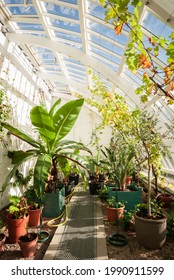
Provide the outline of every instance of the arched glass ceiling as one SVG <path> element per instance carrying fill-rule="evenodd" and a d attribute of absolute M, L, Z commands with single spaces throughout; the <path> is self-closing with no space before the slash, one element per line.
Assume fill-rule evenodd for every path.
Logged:
<path fill-rule="evenodd" d="M 0 0 L 1 17 L 0 18 L 8 40 L 17 43 L 32 63 L 37 75 L 45 81 L 50 89 L 50 94 L 58 96 L 61 93 L 69 94 L 73 91 L 76 90 L 86 94 L 90 85 L 90 79 L 88 76 L 88 69 L 91 68 L 103 76 L 103 81 L 112 88 L 116 88 L 125 95 L 130 104 L 140 105 L 139 96 L 136 96 L 134 92 L 137 85 L 141 85 L 142 72 L 134 74 L 129 71 L 125 63 L 124 53 L 130 38 L 128 28 L 125 28 L 120 36 L 116 36 L 112 24 L 104 22 L 104 9 L 97 0 L 48 0 L 44 1 L 40 0 Z M 149 46 L 148 37 L 153 34 L 157 36 L 163 35 L 167 38 L 173 29 L 174 21 L 173 14 L 174 0 L 158 0 L 143 1 L 143 8 L 141 8 L 140 21 L 144 35 L 144 45 Z M 163 98 L 156 97 L 152 97 L 149 104 L 157 104 L 164 116 L 166 115 L 166 109 L 172 120 L 173 114 L 173 106 L 167 108 Z M 166 58 L 163 50 L 161 48 L 159 59 L 154 58 L 155 64 L 162 65 L 166 63 Z M 163 77 L 159 76 L 156 77 L 160 81 Z"/>

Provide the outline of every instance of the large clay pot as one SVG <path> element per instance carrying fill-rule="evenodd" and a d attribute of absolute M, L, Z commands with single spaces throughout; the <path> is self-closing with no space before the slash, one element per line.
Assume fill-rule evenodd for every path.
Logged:
<path fill-rule="evenodd" d="M 25 235 L 26 233 L 26 229 L 29 218 L 29 214 L 28 216 L 24 218 L 16 219 L 14 218 L 13 214 L 7 214 L 6 218 L 7 220 L 7 225 L 9 237 L 9 243 L 17 243 L 20 236 Z"/>
<path fill-rule="evenodd" d="M 25 257 L 30 257 L 34 256 L 35 252 L 37 248 L 38 237 L 37 233 L 30 233 L 28 234 L 27 234 L 23 236 L 22 236 L 18 239 L 18 243 L 20 247 L 22 254 Z"/>
<path fill-rule="evenodd" d="M 0 252 L 2 250 L 3 244 L 4 244 L 6 239 L 6 235 L 4 233 L 0 233 Z"/>
<path fill-rule="evenodd" d="M 157 249 L 162 247 L 165 242 L 166 238 L 166 233 L 167 219 L 164 215 L 164 217 L 160 219 L 151 219 L 139 217 L 138 215 L 135 215 L 135 229 L 137 241 L 138 241 L 140 245 L 141 245 L 145 248 L 150 249 Z"/>
<path fill-rule="evenodd" d="M 124 211 L 124 207 L 117 208 L 109 207 L 108 205 L 107 210 L 107 214 L 108 220 L 109 222 L 113 222 L 115 223 L 117 219 L 118 216 L 118 219 L 122 218 Z"/>
<path fill-rule="evenodd" d="M 30 209 L 30 207 L 28 211 L 29 213 L 29 219 L 28 226 L 32 227 L 36 227 L 40 225 L 40 216 L 41 212 L 40 208 L 36 209 Z"/>

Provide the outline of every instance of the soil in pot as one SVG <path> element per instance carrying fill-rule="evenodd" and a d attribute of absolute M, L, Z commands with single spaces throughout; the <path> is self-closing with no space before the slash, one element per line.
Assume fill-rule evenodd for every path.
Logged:
<path fill-rule="evenodd" d="M 4 244 L 6 239 L 6 235 L 4 233 L 0 233 L 0 252 L 2 250 L 3 244 Z"/>
<path fill-rule="evenodd" d="M 20 247 L 22 254 L 25 257 L 30 257 L 34 256 L 35 252 L 37 248 L 38 236 L 38 234 L 33 232 L 34 233 L 28 233 L 22 236 L 18 239 L 18 243 Z"/>

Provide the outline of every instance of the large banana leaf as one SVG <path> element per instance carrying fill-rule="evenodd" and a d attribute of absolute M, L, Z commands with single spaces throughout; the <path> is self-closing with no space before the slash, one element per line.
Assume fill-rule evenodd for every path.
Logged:
<path fill-rule="evenodd" d="M 17 164 L 21 163 L 20 164 L 24 161 L 32 157 L 36 156 L 36 151 L 38 150 L 34 151 L 36 150 L 30 151 L 25 151 L 27 152 L 21 150 L 17 151 L 9 152 L 9 156 L 12 160 L 12 164 Z"/>
<path fill-rule="evenodd" d="M 38 129 L 40 135 L 46 144 L 48 145 L 49 141 L 54 139 L 55 137 L 55 130 L 54 126 L 53 121 L 49 114 L 45 109 L 40 106 L 36 106 L 32 108 L 30 112 L 30 118 L 33 125 L 34 126 Z"/>
<path fill-rule="evenodd" d="M 76 100 L 75 100 L 68 102 L 61 107 L 56 113 L 53 117 L 53 121 L 56 128 L 56 135 L 53 144 L 53 149 L 57 142 L 64 137 L 69 133 L 78 117 L 79 114 L 82 106 L 84 102 L 84 99 L 78 99 Z"/>
<path fill-rule="evenodd" d="M 52 106 L 49 112 L 49 114 L 52 120 L 54 116 L 57 112 L 60 107 L 59 104 L 60 106 L 61 100 L 62 99 L 58 99 Z"/>
<path fill-rule="evenodd" d="M 40 156 L 39 154 L 37 161 L 35 165 L 34 172 L 34 186 L 36 193 L 38 197 L 41 197 L 42 194 L 40 192 L 40 186 L 42 186 L 42 192 L 46 191 L 45 190 L 45 187 L 48 180 L 48 177 L 50 173 L 50 171 L 52 164 L 52 155 L 48 154 L 41 154 Z"/>
<path fill-rule="evenodd" d="M 12 125 L 5 123 L 1 123 L 1 125 L 7 129 L 10 133 L 14 135 L 18 138 L 29 144 L 34 147 L 39 148 L 43 147 L 42 146 L 42 145 L 33 139 L 25 133 L 18 129 L 13 127 Z"/>
<path fill-rule="evenodd" d="M 2 186 L 1 192 L 3 193 L 7 185 L 10 181 L 11 179 L 15 174 L 15 173 L 19 166 L 27 160 L 31 158 L 33 158 L 33 154 L 28 154 L 27 156 L 27 152 L 25 157 L 23 153 L 23 157 L 21 153 L 21 157 L 18 157 L 18 161 L 16 158 L 15 162 L 16 160 L 16 163 L 12 170 L 11 170 L 6 178 L 6 179 Z"/>
<path fill-rule="evenodd" d="M 90 149 L 85 146 L 84 145 L 83 143 L 69 140 L 62 140 L 64 141 L 60 141 L 57 146 L 58 146 L 57 150 L 56 148 L 54 152 L 57 153 L 58 153 L 63 150 L 73 149 L 76 150 L 83 150 L 91 154 L 93 153 L 90 150 Z"/>
<path fill-rule="evenodd" d="M 59 154 L 57 155 L 57 159 L 58 163 L 60 159 L 61 160 L 62 156 L 63 157 L 73 162 L 84 169 L 86 169 L 89 173 L 90 171 L 87 166 L 88 166 L 88 162 L 89 163 L 87 159 L 86 160 L 85 156 L 81 156 L 74 153 L 68 152 L 70 153 L 66 152 L 65 153 Z"/>

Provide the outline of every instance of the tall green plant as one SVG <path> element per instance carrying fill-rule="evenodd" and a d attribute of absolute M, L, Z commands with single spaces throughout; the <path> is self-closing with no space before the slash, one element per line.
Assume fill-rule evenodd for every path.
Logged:
<path fill-rule="evenodd" d="M 143 163 L 147 163 L 148 181 L 148 213 L 150 217 L 152 213 L 151 210 L 151 194 L 152 190 L 151 181 L 151 175 L 153 172 L 153 168 L 157 169 L 156 170 L 156 174 L 160 175 L 162 168 L 162 155 L 164 156 L 166 153 L 166 146 L 165 148 L 162 139 L 163 141 L 163 136 L 160 132 L 160 128 L 158 128 L 158 121 L 157 117 L 153 114 L 148 113 L 145 109 L 144 111 L 139 110 L 135 110 L 131 113 L 134 119 L 134 125 L 132 128 L 132 133 L 143 148 L 142 151 L 144 159 Z"/>
<path fill-rule="evenodd" d="M 64 140 L 65 136 L 70 132 L 77 119 L 83 104 L 85 100 L 81 99 L 70 101 L 60 107 L 61 99 L 58 99 L 53 105 L 49 111 L 40 106 L 36 106 L 30 110 L 30 117 L 33 127 L 38 133 L 38 141 L 32 138 L 27 134 L 7 123 L 2 123 L 3 127 L 9 130 L 11 134 L 12 134 L 23 141 L 32 146 L 32 148 L 25 151 L 20 150 L 11 152 L 12 163 L 14 166 L 8 175 L 2 187 L 2 192 L 3 192 L 11 178 L 15 173 L 19 166 L 28 160 L 35 159 L 36 161 L 34 168 L 34 187 L 37 194 L 39 195 L 41 185 L 43 190 L 45 190 L 51 170 L 56 178 L 58 164 L 61 168 L 61 163 L 64 161 L 71 161 L 84 168 L 86 163 L 84 158 L 76 153 L 73 153 L 74 150 L 83 150 L 89 152 L 91 151 L 81 143 L 69 140 Z"/>
<path fill-rule="evenodd" d="M 110 144 L 109 148 L 105 147 L 104 151 L 102 148 L 102 152 L 104 156 L 104 159 L 100 161 L 108 170 L 110 172 L 111 176 L 115 182 L 119 183 L 121 189 L 124 190 L 125 188 L 125 179 L 128 174 L 129 169 L 135 157 L 136 152 L 135 147 L 133 141 L 130 143 L 129 141 L 129 144 L 124 141 L 124 139 L 121 134 L 117 133 L 117 135 L 115 135 L 115 138 L 112 138 Z"/>

